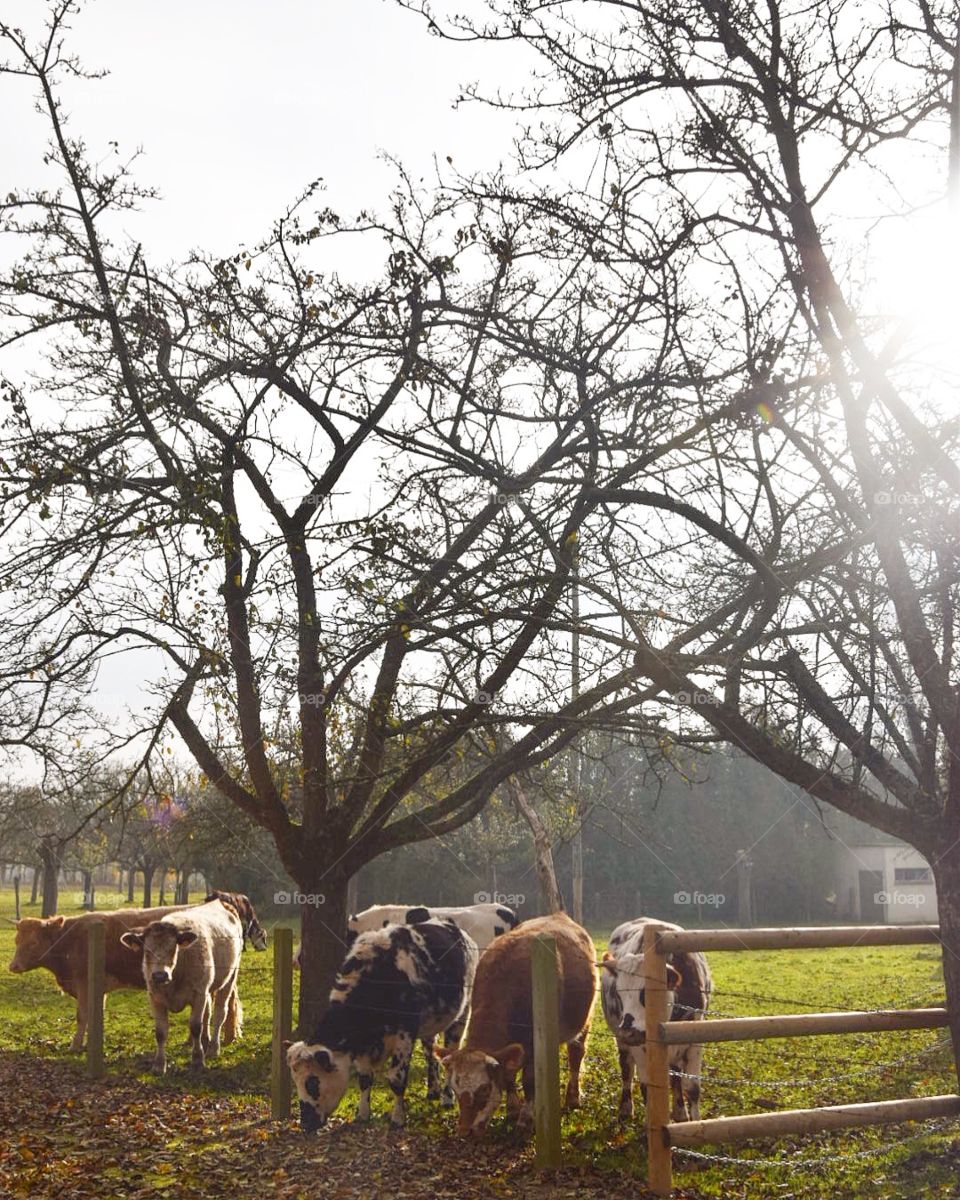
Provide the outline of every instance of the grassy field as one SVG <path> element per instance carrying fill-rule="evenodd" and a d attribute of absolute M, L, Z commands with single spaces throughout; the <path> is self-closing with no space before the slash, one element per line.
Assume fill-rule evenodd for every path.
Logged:
<path fill-rule="evenodd" d="M 957 1088 L 943 1031 L 915 1032 L 740 1043 L 708 1048 L 702 1106 L 703 1117 L 951 1092 Z M 728 1152 L 744 1162 L 695 1161 L 677 1155 L 677 1184 L 686 1196 L 802 1200 L 960 1196 L 960 1126 L 917 1137 L 918 1126 L 865 1129 L 836 1135 L 738 1147 Z M 729 1015 L 936 1004 L 943 997 L 939 955 L 932 947 L 901 947 L 783 952 L 717 953 L 710 958 L 716 986 L 714 1009 Z M 277 1127 L 263 1122 L 269 1069 L 272 952 L 244 954 L 240 984 L 245 1013 L 244 1034 L 200 1079 L 186 1071 L 186 1013 L 173 1020 L 169 1075 L 155 1083 L 147 1071 L 154 1038 L 144 993 L 116 992 L 108 998 L 106 1051 L 113 1082 L 138 1081 L 154 1095 L 153 1111 L 161 1113 L 167 1095 L 172 1113 L 185 1102 L 227 1105 L 234 1123 L 239 1111 L 259 1126 L 266 1154 Z M 586 1062 L 584 1107 L 564 1119 L 565 1156 L 572 1172 L 605 1177 L 611 1188 L 632 1180 L 635 1196 L 644 1177 L 645 1157 L 640 1126 L 620 1130 L 616 1120 L 619 1082 L 614 1043 L 601 1019 L 596 1020 Z M 47 1061 L 45 1068 L 72 1061 L 65 1051 L 73 1031 L 73 1003 L 58 993 L 51 975 L 43 970 L 17 976 L 0 969 L 0 1054 L 25 1051 Z M 519 1184 L 531 1171 L 531 1150 L 501 1123 L 492 1132 L 483 1164 L 484 1196 L 533 1194 Z M 425 1104 L 422 1060 L 418 1051 L 410 1096 L 409 1137 L 451 1145 L 454 1117 Z M 4 968 L 12 955 L 14 928 L 0 921 L 0 961 Z M 384 1116 L 392 1103 L 386 1087 L 375 1088 L 375 1111 Z M 88 1089 L 75 1065 L 62 1068 L 71 1088 Z M 0 916 L 12 917 L 12 896 L 0 892 Z M 292 1152 L 291 1130 L 284 1130 L 276 1148 Z M 124 1195 L 105 1179 L 102 1196 Z M 362 1136 L 369 1153 L 368 1137 L 391 1137 L 380 1128 Z M 349 1094 L 343 1112 L 349 1116 L 356 1097 Z M 113 898 L 102 896 L 97 901 L 106 908 Z M 160 1171 L 158 1187 L 171 1182 Z M 19 1194 L 42 1194 L 35 1187 Z M 877 1155 L 863 1153 L 892 1146 Z"/>

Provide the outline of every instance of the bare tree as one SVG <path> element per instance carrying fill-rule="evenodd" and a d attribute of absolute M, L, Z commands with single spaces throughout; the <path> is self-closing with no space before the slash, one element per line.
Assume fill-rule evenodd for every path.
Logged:
<path fill-rule="evenodd" d="M 717 383 L 705 374 L 741 362 L 740 387 L 755 400 L 755 417 L 723 446 L 706 437 L 682 495 L 661 481 L 599 489 L 636 541 L 640 561 L 659 564 L 622 608 L 662 603 L 662 617 L 638 629 L 635 663 L 678 711 L 673 728 L 712 730 L 814 797 L 916 846 L 932 863 L 939 896 L 943 961 L 955 1055 L 960 1060 L 960 711 L 955 661 L 960 473 L 952 362 L 899 319 L 885 319 L 857 282 L 874 264 L 857 244 L 877 211 L 909 230 L 920 208 L 959 195 L 958 4 L 770 0 L 761 6 L 711 0 L 665 5 L 637 0 L 584 0 L 544 5 L 492 0 L 459 17 L 416 3 L 435 31 L 453 39 L 524 42 L 539 73 L 535 87 L 511 99 L 492 98 L 525 114 L 531 130 L 518 144 L 522 166 L 552 165 L 578 184 L 553 197 L 529 174 L 507 189 L 498 181 L 462 181 L 471 194 L 504 195 L 551 220 L 571 252 L 602 257 L 611 290 L 648 273 L 636 246 L 653 224 L 683 283 L 683 301 L 697 321 L 677 324 L 691 364 L 702 364 L 704 403 L 716 400 Z"/>
<path fill-rule="evenodd" d="M 111 240 L 114 218 L 147 200 L 120 159 L 103 168 L 71 132 L 56 92 L 60 76 L 83 72 L 61 43 L 72 4 L 59 3 L 41 44 L 0 25 L 14 71 L 36 90 L 52 136 L 45 161 L 57 185 L 9 193 L 0 210 L 21 255 L 0 281 L 4 346 L 32 345 L 41 365 L 9 386 L 17 401 L 2 443 L 10 514 L 4 540 L 6 605 L 42 639 L 49 625 L 81 666 L 136 646 L 156 653 L 155 704 L 113 740 L 151 762 L 173 728 L 216 788 L 274 839 L 279 856 L 304 896 L 300 1025 L 310 1027 L 342 955 L 347 883 L 360 867 L 394 847 L 452 832 L 476 816 L 501 781 L 549 760 L 592 724 L 646 728 L 643 702 L 654 694 L 635 649 L 646 614 L 619 615 L 618 573 L 636 564 L 608 497 L 640 474 L 662 478 L 696 460 L 711 429 L 726 439 L 752 401 L 746 396 L 705 397 L 702 366 L 691 368 L 678 337 L 675 269 L 655 235 L 643 239 L 647 276 L 607 287 L 592 256 L 572 263 L 555 227 L 509 201 L 423 196 L 402 177 L 388 220 L 343 221 L 308 192 L 263 241 L 232 256 L 155 268 L 143 246 Z M 571 565 L 579 545 L 581 577 L 591 577 L 591 608 L 581 604 L 581 688 L 568 699 Z M 464 776 L 472 737 L 507 729 L 511 735 Z M 366 280 L 347 282 L 335 269 L 362 245 L 376 266 Z M 296 780 L 280 747 L 293 722 Z"/>

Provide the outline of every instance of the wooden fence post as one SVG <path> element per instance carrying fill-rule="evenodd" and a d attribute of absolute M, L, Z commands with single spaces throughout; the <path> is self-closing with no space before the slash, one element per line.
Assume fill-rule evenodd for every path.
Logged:
<path fill-rule="evenodd" d="M 670 1088 L 667 1044 L 659 1038 L 659 1026 L 670 1017 L 667 1002 L 667 960 L 656 940 L 663 927 L 652 922 L 644 928 L 644 965 L 647 1085 L 646 1107 L 648 1156 L 648 1187 L 655 1195 L 668 1196 L 672 1193 L 672 1156 L 664 1131 L 669 1122 Z"/>
<path fill-rule="evenodd" d="M 541 1168 L 554 1168 L 561 1166 L 559 1049 L 559 1009 L 556 939 L 539 934 L 531 944 L 535 1094 L 536 1165 Z"/>
<path fill-rule="evenodd" d="M 291 1079 L 283 1043 L 291 1037 L 293 997 L 293 934 L 290 928 L 276 927 L 272 934 L 274 959 L 273 970 L 273 1018 L 271 1072 L 271 1118 L 285 1121 L 289 1118 L 291 1103 Z"/>
<path fill-rule="evenodd" d="M 104 995 L 105 973 L 105 928 L 101 919 L 89 923 L 87 927 L 87 1073 L 90 1078 L 101 1078 L 104 1074 Z"/>

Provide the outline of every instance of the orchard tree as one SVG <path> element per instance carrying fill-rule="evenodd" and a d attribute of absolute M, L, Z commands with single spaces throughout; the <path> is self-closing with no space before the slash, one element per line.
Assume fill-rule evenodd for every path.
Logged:
<path fill-rule="evenodd" d="M 504 197 L 529 214 L 549 214 L 569 253 L 602 255 L 613 294 L 648 276 L 648 262 L 632 248 L 652 224 L 671 261 L 686 263 L 679 304 L 714 308 L 701 327 L 681 325 L 688 364 L 702 367 L 701 397 L 710 412 L 717 393 L 707 374 L 743 362 L 757 417 L 724 447 L 705 436 L 698 486 L 597 487 L 653 568 L 623 602 L 625 613 L 662 604 L 663 615 L 637 629 L 635 664 L 676 713 L 675 729 L 713 731 L 815 798 L 917 847 L 932 864 L 938 893 L 943 961 L 955 1056 L 960 1061 L 960 713 L 956 658 L 960 515 L 960 448 L 955 396 L 960 158 L 960 9 L 953 0 L 888 3 L 692 0 L 666 5 L 638 0 L 582 0 L 545 4 L 480 0 L 472 6 L 406 4 L 427 14 L 432 31 L 452 39 L 524 43 L 536 83 L 515 97 L 489 100 L 521 111 L 530 128 L 517 147 L 526 172 L 507 189 L 499 180 L 461 180 L 468 193 Z M 546 166 L 572 183 L 555 195 L 542 184 Z M 920 246 L 891 287 L 901 245 Z"/>
<path fill-rule="evenodd" d="M 473 819 L 503 781 L 544 764 L 593 724 L 646 728 L 644 701 L 656 693 L 635 650 L 656 611 L 624 605 L 621 576 L 654 571 L 621 528 L 622 490 L 641 478 L 686 480 L 709 444 L 716 453 L 736 435 L 754 402 L 732 353 L 717 376 L 689 361 L 680 332 L 690 315 L 676 300 L 681 263 L 649 228 L 633 236 L 629 262 L 645 261 L 646 272 L 612 277 L 602 248 L 572 261 L 560 222 L 504 199 L 422 194 L 401 176 L 387 216 L 344 219 L 320 205 L 316 186 L 263 239 L 236 252 L 156 265 L 145 246 L 118 238 L 147 198 L 124 161 L 85 147 L 58 98 L 61 77 L 84 75 L 64 43 L 73 4 L 60 2 L 41 40 L 1 25 L 8 66 L 48 120 L 47 187 L 9 191 L 0 212 L 16 261 L 0 278 L 8 410 L 0 452 L 6 465 L 5 608 L 77 671 L 132 648 L 155 652 L 154 704 L 114 737 L 123 746 L 139 735 L 155 756 L 175 731 L 211 784 L 274 840 L 281 862 L 304 895 L 300 1025 L 309 1030 L 342 957 L 348 879 L 387 850 L 454 831 Z M 581 610 L 581 688 L 570 699 L 571 576 L 576 559 L 591 596 Z M 297 764 L 294 784 L 276 746 L 293 721 Z M 476 735 L 485 731 L 489 753 L 468 771 Z M 344 279 L 340 263 L 375 262 L 363 277 Z M 30 347 L 32 372 L 9 350 Z"/>

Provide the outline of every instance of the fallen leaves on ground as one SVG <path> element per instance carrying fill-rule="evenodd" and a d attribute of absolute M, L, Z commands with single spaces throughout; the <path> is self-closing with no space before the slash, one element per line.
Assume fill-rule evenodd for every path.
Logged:
<path fill-rule="evenodd" d="M 294 1122 L 270 1122 L 266 1102 L 176 1090 L 144 1080 L 116 1075 L 90 1082 L 75 1063 L 40 1059 L 19 1053 L 0 1053 L 0 1195 L 38 1200 L 102 1200 L 248 1198 L 372 1200 L 381 1195 L 414 1200 L 563 1200 L 567 1197 L 641 1200 L 645 1192 L 634 1177 L 584 1169 L 538 1172 L 528 1142 L 507 1146 L 464 1142 L 453 1136 L 390 1132 L 383 1124 L 357 1126 L 335 1120 L 315 1138 L 301 1135 Z"/>

